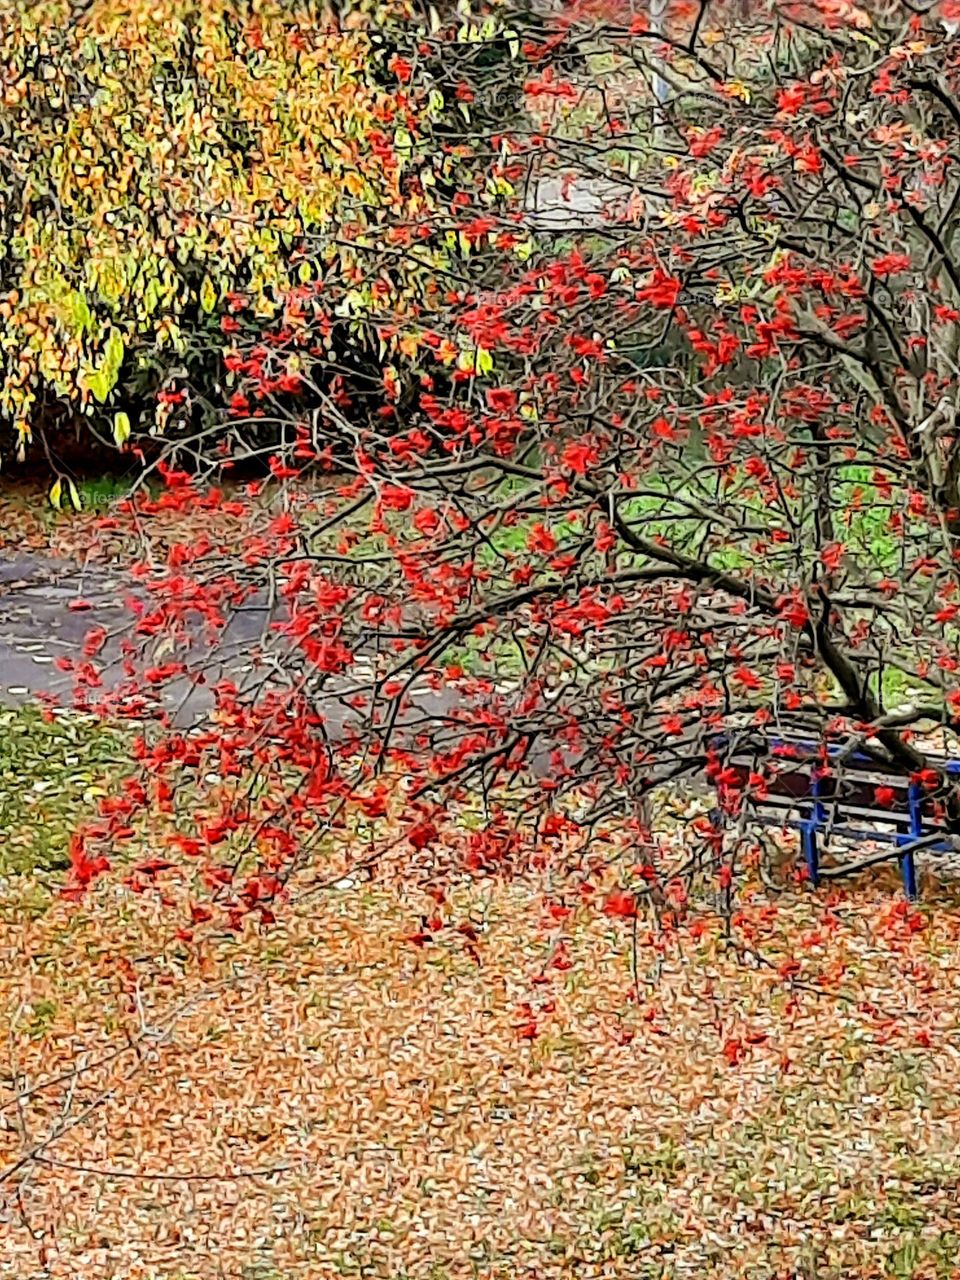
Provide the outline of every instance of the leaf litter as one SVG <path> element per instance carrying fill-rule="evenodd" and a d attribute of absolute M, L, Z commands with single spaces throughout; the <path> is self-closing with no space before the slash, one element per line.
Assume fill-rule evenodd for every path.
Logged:
<path fill-rule="evenodd" d="M 457 885 L 445 906 L 451 920 L 477 921 L 477 947 L 454 927 L 413 944 L 410 925 L 430 902 L 421 888 L 344 878 L 338 889 L 296 897 L 271 929 L 171 939 L 171 907 L 187 890 L 174 873 L 156 898 L 108 878 L 78 905 L 52 898 L 42 914 L 22 904 L 43 889 L 20 876 L 4 883 L 0 936 L 5 1060 L 0 1068 L 0 1276 L 169 1277 L 375 1276 L 393 1278 L 687 1276 L 953 1276 L 960 1251 L 958 1073 L 960 898 L 931 878 L 925 907 L 902 903 L 885 877 L 831 894 L 746 888 L 728 942 L 715 919 L 640 932 L 640 982 L 631 976 L 629 926 L 589 905 L 558 913 L 533 874 Z"/>

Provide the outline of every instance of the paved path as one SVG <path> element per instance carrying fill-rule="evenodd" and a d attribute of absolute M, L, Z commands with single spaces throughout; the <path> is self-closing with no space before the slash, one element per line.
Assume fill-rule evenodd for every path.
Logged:
<path fill-rule="evenodd" d="M 133 577 L 98 566 L 82 570 L 77 565 L 38 554 L 23 554 L 0 562 L 0 705 L 23 705 L 38 694 L 52 694 L 69 706 L 73 697 L 73 676 L 56 665 L 59 657 L 82 661 L 84 641 L 93 626 L 103 626 L 111 636 L 96 660 L 108 687 L 115 687 L 123 678 L 119 660 L 121 638 L 129 632 L 133 616 L 125 601 L 144 593 Z M 265 670 L 253 666 L 252 653 L 259 645 L 269 621 L 269 611 L 253 602 L 233 614 L 204 671 L 207 687 L 172 680 L 163 688 L 164 702 L 184 725 L 197 722 L 214 702 L 209 686 L 227 675 L 241 687 L 249 680 L 263 681 Z M 336 701 L 331 702 L 331 720 L 341 724 Z M 191 651 L 194 660 L 202 658 L 202 648 Z M 282 681 L 283 669 L 277 669 L 276 678 Z"/>
<path fill-rule="evenodd" d="M 142 596 L 142 589 L 132 577 L 97 565 L 83 571 L 74 564 L 38 554 L 26 553 L 0 561 L 0 705 L 22 705 L 39 694 L 52 694 L 69 706 L 73 699 L 73 677 L 56 666 L 57 657 L 82 660 L 85 637 L 95 624 L 115 634 L 96 659 L 108 687 L 115 686 L 123 677 L 118 659 L 121 636 L 128 631 L 133 616 L 124 602 L 129 596 Z M 234 613 L 204 669 L 207 685 L 198 687 L 187 681 L 171 681 L 163 687 L 164 702 L 181 725 L 196 724 L 214 703 L 210 688 L 220 678 L 228 677 L 240 687 L 272 678 L 279 686 L 283 681 L 282 654 L 272 647 L 280 662 L 271 675 L 269 667 L 253 665 L 252 654 L 259 646 L 270 619 L 269 610 L 253 601 Z M 425 691 L 415 699 L 419 714 L 441 716 L 458 705 L 456 693 Z M 322 705 L 329 731 L 336 739 L 349 713 L 331 687 Z M 194 662 L 202 657 L 202 649 L 192 650 Z M 77 608 L 82 601 L 91 607 Z"/>
<path fill-rule="evenodd" d="M 33 553 L 0 560 L 0 702 L 17 704 L 42 691 L 68 699 L 71 689 L 71 677 L 55 668 L 56 657 L 78 657 L 94 617 L 104 626 L 119 625 L 125 613 L 121 601 L 126 584 L 118 577 L 102 571 L 81 573 L 74 565 Z M 72 611 L 71 602 L 86 599 L 95 606 L 96 613 Z"/>
<path fill-rule="evenodd" d="M 119 636 L 128 628 L 132 615 L 123 600 L 142 591 L 132 577 L 98 566 L 83 571 L 74 564 L 37 554 L 26 553 L 0 561 L 0 705 L 23 705 L 40 693 L 55 695 L 66 707 L 73 704 L 73 677 L 56 666 L 57 657 L 82 659 L 84 638 L 95 624 L 119 634 L 96 659 L 108 686 L 116 685 L 122 676 L 118 663 L 110 662 L 119 652 Z M 234 614 L 217 647 L 214 662 L 206 668 L 207 686 L 196 686 L 186 681 L 172 681 L 163 687 L 164 702 L 178 723 L 186 727 L 199 723 L 214 701 L 209 687 L 222 677 L 229 677 L 242 689 L 248 682 L 261 683 L 270 669 L 252 666 L 251 651 L 258 646 L 269 617 L 268 610 L 254 602 Z M 410 718 L 421 722 L 425 716 L 439 720 L 461 706 L 460 694 L 452 690 L 414 692 Z M 329 735 L 336 741 L 351 714 L 331 687 L 321 703 Z M 543 742 L 532 753 L 531 764 L 538 777 L 552 774 L 549 743 Z M 284 675 L 281 665 L 273 677 L 281 684 Z M 91 607 L 77 610 L 76 602 L 85 600 Z"/>

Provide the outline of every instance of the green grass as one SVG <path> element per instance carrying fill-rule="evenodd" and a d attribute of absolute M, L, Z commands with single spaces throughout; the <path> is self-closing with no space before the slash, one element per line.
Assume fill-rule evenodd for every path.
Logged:
<path fill-rule="evenodd" d="M 76 486 L 80 499 L 82 509 L 98 511 L 109 507 L 112 503 L 129 495 L 136 480 L 136 475 L 125 478 L 107 475 L 98 477 L 89 477 L 78 480 Z"/>
<path fill-rule="evenodd" d="M 49 724 L 37 708 L 0 709 L 0 874 L 61 870 L 68 864 L 69 836 L 85 818 L 94 814 L 99 798 L 117 784 L 118 770 L 129 757 L 118 734 L 78 716 L 60 716 Z"/>
<path fill-rule="evenodd" d="M 708 537 L 703 536 L 713 513 L 732 521 L 747 518 L 760 529 L 785 528 L 782 512 L 767 510 L 760 492 L 738 493 L 718 490 L 715 476 L 696 479 L 652 471 L 643 477 L 644 493 L 624 498 L 619 514 L 646 539 L 661 538 L 680 551 L 706 559 L 715 570 L 789 579 L 796 571 L 793 546 L 770 543 L 764 553 L 756 545 L 763 537 L 717 521 Z M 878 493 L 873 466 L 855 463 L 837 467 L 831 504 L 835 517 L 836 537 L 846 548 L 845 570 L 868 587 L 882 577 L 898 579 L 903 572 L 903 558 L 914 556 L 922 542 L 922 522 L 908 520 L 904 536 L 890 533 L 890 503 Z M 489 496 L 493 509 L 514 499 L 520 509 L 513 524 L 503 524 L 492 518 L 474 552 L 475 563 L 489 576 L 483 591 L 492 596 L 512 588 L 511 566 L 530 559 L 525 549 L 533 526 L 542 520 L 556 537 L 559 552 L 581 550 L 584 530 L 564 512 L 533 512 L 528 496 L 529 482 L 518 477 L 503 480 Z M 458 665 L 470 674 L 512 680 L 521 674 L 525 665 L 516 644 L 503 636 L 461 636 L 437 659 L 442 666 Z M 359 538 L 351 553 L 350 577 L 372 587 L 391 573 L 385 538 L 368 533 L 369 510 L 349 521 Z M 887 708 L 910 698 L 930 696 L 929 687 L 887 664 L 880 676 L 872 671 L 869 683 Z M 815 496 L 807 491 L 792 504 L 792 514 L 810 529 L 806 556 L 816 560 Z M 603 576 L 603 564 L 589 549 L 579 562 L 583 574 Z M 618 559 L 620 569 L 643 566 L 646 557 L 621 549 Z M 317 549 L 334 549 L 342 531 L 336 528 L 317 540 Z M 390 517 L 394 533 L 404 538 L 409 516 L 400 514 Z M 848 615 L 854 623 L 861 615 L 853 608 Z M 899 652 L 892 635 L 890 653 Z M 703 450 L 698 443 L 692 452 L 699 457 Z M 909 663 L 911 654 L 901 654 L 902 662 Z M 460 555 L 468 555 L 466 539 Z"/>

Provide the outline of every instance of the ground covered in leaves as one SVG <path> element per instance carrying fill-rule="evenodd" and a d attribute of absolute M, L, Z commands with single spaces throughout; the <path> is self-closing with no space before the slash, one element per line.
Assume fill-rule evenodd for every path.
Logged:
<path fill-rule="evenodd" d="M 0 1276 L 284 1279 L 341 1275 L 432 1280 L 600 1277 L 954 1277 L 960 1252 L 960 901 L 930 881 L 927 905 L 916 911 L 897 900 L 890 881 L 836 895 L 747 893 L 728 945 L 719 922 L 700 915 L 666 932 L 639 921 L 636 982 L 631 971 L 631 926 L 586 900 L 568 915 L 533 880 L 465 884 L 443 909 L 476 925 L 477 945 L 455 928 L 425 947 L 409 940 L 424 894 L 352 881 L 301 897 L 269 931 L 177 941 L 172 932 L 182 889 L 174 877 L 164 889 L 174 908 L 108 879 L 79 905 L 56 899 L 44 877 L 4 880 L 0 940 L 0 1020 L 9 1030 L 0 1051 Z"/>

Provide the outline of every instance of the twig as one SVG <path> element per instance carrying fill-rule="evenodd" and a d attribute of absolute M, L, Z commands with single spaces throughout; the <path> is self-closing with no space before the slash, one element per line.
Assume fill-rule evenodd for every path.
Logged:
<path fill-rule="evenodd" d="M 169 1182 L 222 1182 L 271 1176 L 290 1171 L 293 1167 L 290 1163 L 251 1170 L 243 1170 L 231 1173 L 203 1173 L 195 1172 L 171 1173 L 149 1172 L 100 1167 L 78 1164 L 39 1154 L 32 1157 L 36 1163 L 69 1171 L 115 1179 L 126 1179 Z"/>

